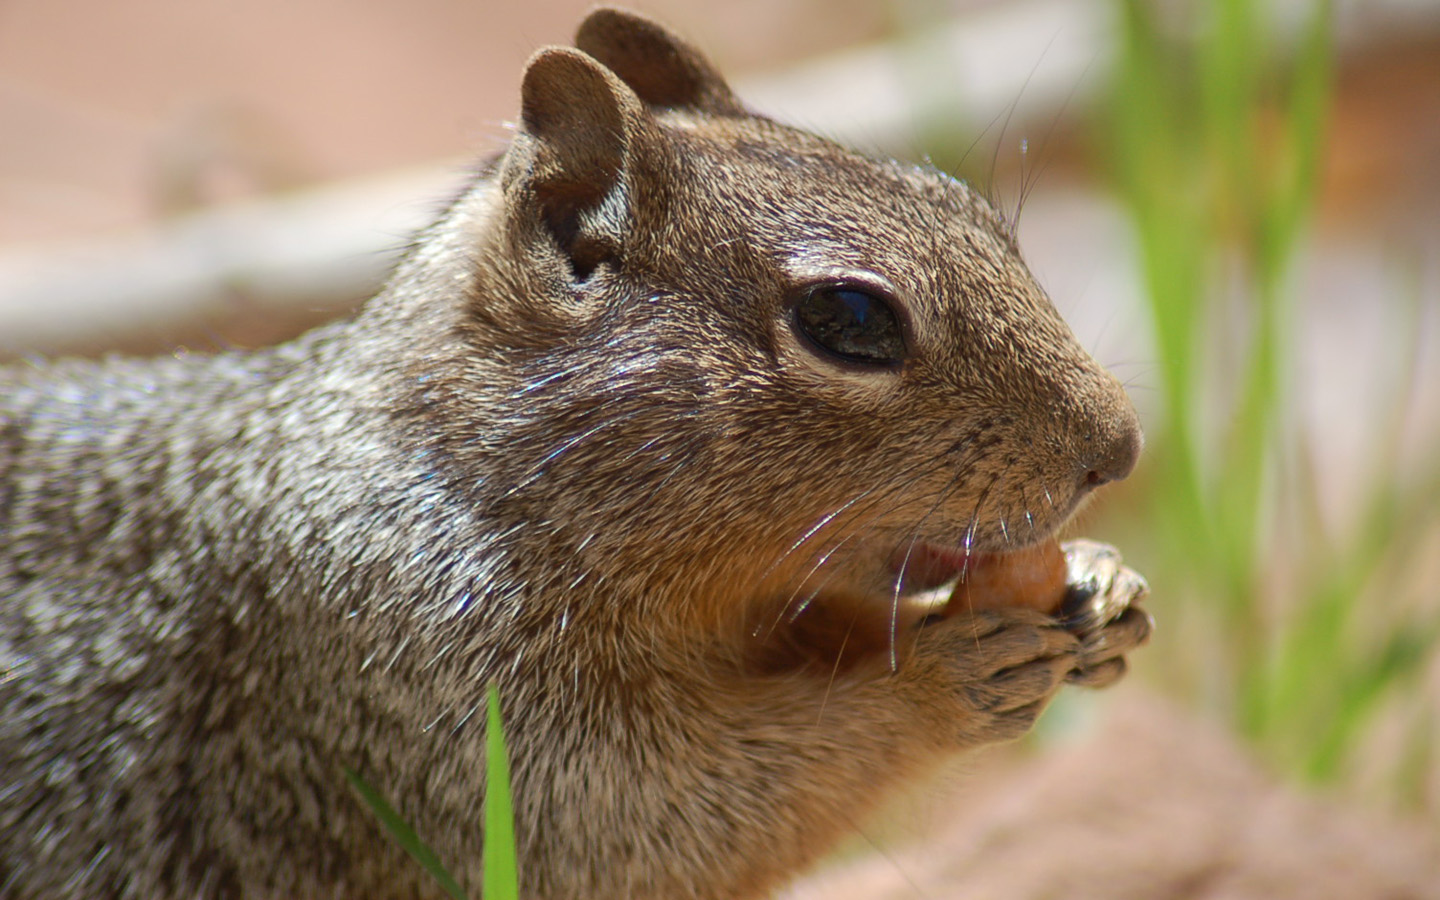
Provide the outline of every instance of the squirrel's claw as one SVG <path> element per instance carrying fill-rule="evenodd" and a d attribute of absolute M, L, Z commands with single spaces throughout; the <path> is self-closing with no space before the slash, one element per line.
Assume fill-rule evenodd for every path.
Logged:
<path fill-rule="evenodd" d="M 1066 562 L 1066 595 L 1061 607 L 1060 618 L 1066 628 L 1083 637 L 1098 632 L 1121 617 L 1128 609 L 1144 600 L 1149 594 L 1148 583 L 1138 572 L 1122 564 L 1122 557 L 1113 546 L 1086 539 L 1078 539 L 1062 544 Z"/>

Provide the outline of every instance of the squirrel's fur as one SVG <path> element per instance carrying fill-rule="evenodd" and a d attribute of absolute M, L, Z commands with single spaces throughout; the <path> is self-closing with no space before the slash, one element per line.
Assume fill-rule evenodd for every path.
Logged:
<path fill-rule="evenodd" d="M 1024 609 L 926 618 L 904 604 L 894 555 L 919 542 L 993 552 L 1051 535 L 1095 483 L 1125 475 L 1139 449 L 1137 420 L 1119 385 L 1084 353 L 1027 271 L 1005 225 L 985 201 L 941 172 L 865 157 L 745 111 L 703 56 L 656 25 L 627 13 L 601 9 L 582 24 L 575 49 L 542 49 L 526 68 L 519 125 L 508 148 L 417 242 L 388 285 L 358 316 L 273 349 L 200 358 L 18 364 L 0 373 L 0 896 L 7 898 L 389 898 L 442 896 L 346 785 L 348 767 L 384 794 L 473 894 L 479 891 L 486 685 L 498 684 L 512 757 L 522 895 L 537 898 L 757 898 L 821 855 L 892 787 L 957 750 L 1022 734 L 1061 683 L 1113 681 L 1149 626 L 1129 613 L 1090 641 Z M 808 285 L 858 280 L 883 284 L 903 312 L 907 357 L 898 367 L 865 367 L 827 356 L 794 328 L 791 307 Z"/>

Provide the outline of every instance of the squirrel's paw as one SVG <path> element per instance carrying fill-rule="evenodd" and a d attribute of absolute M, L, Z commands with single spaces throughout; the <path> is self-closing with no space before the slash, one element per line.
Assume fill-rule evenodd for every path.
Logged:
<path fill-rule="evenodd" d="M 1115 682 L 1127 671 L 1125 654 L 1145 643 L 1149 638 L 1154 626 L 1153 619 L 1147 611 L 1139 607 L 1131 607 L 1124 610 L 1119 617 L 1098 630 L 1081 636 L 1081 649 L 1076 666 L 1065 679 L 1070 683 L 1093 688 L 1105 687 Z"/>
<path fill-rule="evenodd" d="M 1079 664 L 1082 642 L 1055 619 L 1025 608 L 969 613 L 924 626 L 916 639 L 920 655 L 940 664 L 944 679 L 950 682 L 944 695 L 959 701 L 959 740 L 965 745 L 1013 739 L 1027 732 L 1050 699 Z"/>

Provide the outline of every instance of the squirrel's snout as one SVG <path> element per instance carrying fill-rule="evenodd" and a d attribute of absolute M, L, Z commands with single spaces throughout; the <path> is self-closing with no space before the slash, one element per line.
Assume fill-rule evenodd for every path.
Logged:
<path fill-rule="evenodd" d="M 1122 480 L 1130 474 L 1138 461 L 1144 443 L 1142 430 L 1134 410 L 1127 403 L 1122 415 L 1118 415 L 1116 425 L 1099 436 L 1087 457 L 1082 462 L 1081 489 L 1086 490 L 1114 481 Z"/>

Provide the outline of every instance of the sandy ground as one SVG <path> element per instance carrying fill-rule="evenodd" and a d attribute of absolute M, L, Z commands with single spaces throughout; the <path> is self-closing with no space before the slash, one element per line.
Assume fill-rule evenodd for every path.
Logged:
<path fill-rule="evenodd" d="M 1390 818 L 1280 786 L 1227 734 L 1134 687 L 1121 687 L 1088 740 L 1024 760 L 982 759 L 937 802 L 920 840 L 832 867 L 794 887 L 783 900 L 1053 900 L 1422 900 L 1440 898 L 1440 839 L 1421 822 Z"/>

